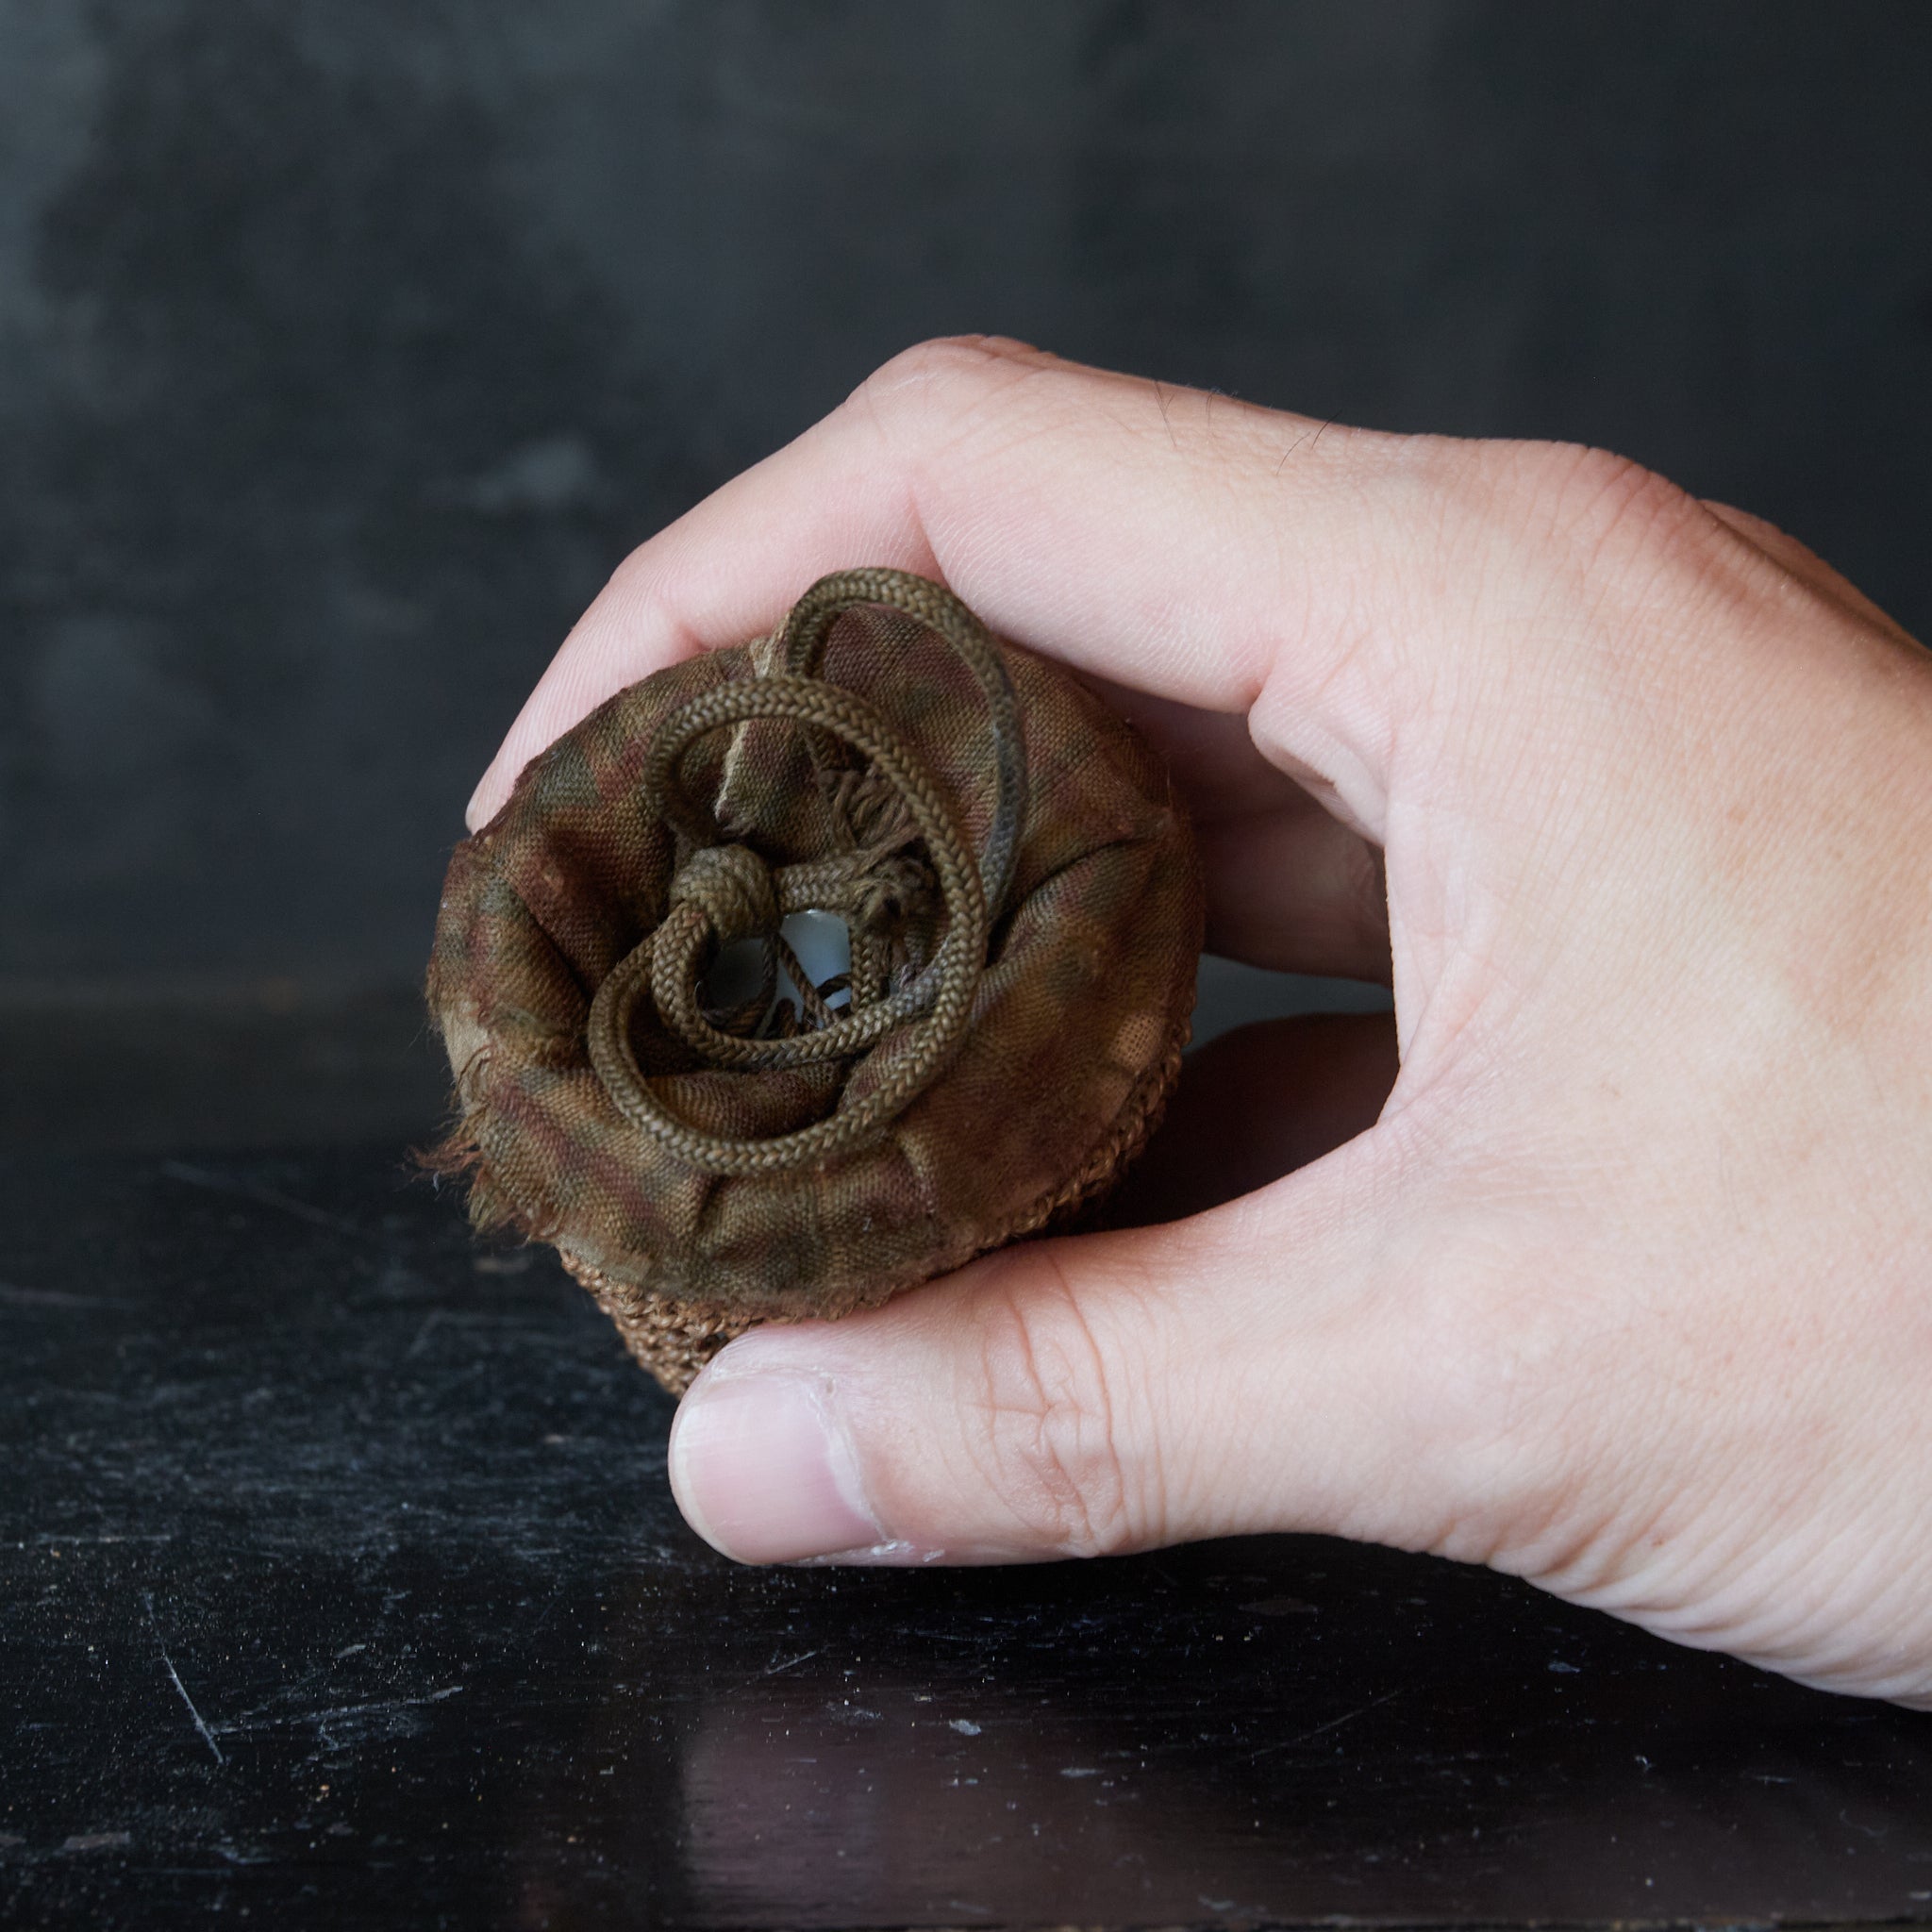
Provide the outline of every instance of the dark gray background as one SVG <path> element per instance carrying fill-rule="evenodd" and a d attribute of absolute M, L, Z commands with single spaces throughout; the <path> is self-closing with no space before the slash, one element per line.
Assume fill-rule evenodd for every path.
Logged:
<path fill-rule="evenodd" d="M 626 547 L 833 405 L 891 351 L 936 331 L 1005 330 L 1084 358 L 1383 427 L 1578 438 L 1616 447 L 1799 533 L 1922 634 L 1932 627 L 1932 8 L 1920 0 L 1547 7 L 1537 0 L 782 4 L 772 0 L 0 0 L 0 1132 L 43 1140 L 299 1139 L 416 1129 L 439 1084 L 413 1004 L 443 862 L 470 788 L 549 652 Z"/>

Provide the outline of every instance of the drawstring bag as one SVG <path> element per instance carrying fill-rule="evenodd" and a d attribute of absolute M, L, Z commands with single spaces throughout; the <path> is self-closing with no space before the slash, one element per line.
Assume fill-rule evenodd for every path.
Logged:
<path fill-rule="evenodd" d="M 670 666 L 611 698 L 526 767 L 503 810 L 453 854 L 434 944 L 427 995 L 454 1070 L 459 1123 L 432 1160 L 469 1176 L 472 1221 L 553 1243 L 647 1369 L 676 1392 L 727 1340 L 758 1321 L 840 1316 L 1067 1218 L 1108 1189 L 1156 1124 L 1188 1038 L 1204 911 L 1191 835 L 1161 763 L 1136 733 L 1069 673 L 992 637 L 949 591 L 907 573 L 864 569 L 822 579 L 771 637 Z M 850 966 L 816 978 L 799 950 L 842 925 Z"/>

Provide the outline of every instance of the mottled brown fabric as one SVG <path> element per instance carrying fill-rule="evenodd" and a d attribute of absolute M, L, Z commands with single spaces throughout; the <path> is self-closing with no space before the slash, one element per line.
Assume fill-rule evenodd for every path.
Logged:
<path fill-rule="evenodd" d="M 1106 1189 L 1144 1141 L 1176 1073 L 1193 997 L 1203 907 L 1191 834 L 1160 762 L 1132 729 L 1063 670 L 987 636 L 947 592 L 894 572 L 825 579 L 781 633 L 671 667 L 614 696 L 525 769 L 503 811 L 453 855 L 429 970 L 428 1001 L 452 1059 L 461 1120 L 439 1158 L 470 1174 L 473 1220 L 553 1242 L 660 1380 L 680 1389 L 723 1341 L 756 1321 L 847 1313 L 1056 1221 Z M 775 922 L 801 900 L 839 912 L 853 936 L 852 975 L 775 1004 L 769 993 L 786 954 Z M 767 990 L 726 1012 L 708 1006 L 704 976 L 721 943 L 747 938 L 763 946 Z"/>

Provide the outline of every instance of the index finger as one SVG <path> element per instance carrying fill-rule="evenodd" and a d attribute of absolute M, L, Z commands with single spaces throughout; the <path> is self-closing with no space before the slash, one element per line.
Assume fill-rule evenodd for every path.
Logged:
<path fill-rule="evenodd" d="M 1245 713 L 1273 683 L 1300 724 L 1284 757 L 1336 790 L 1358 825 L 1376 818 L 1387 746 L 1386 680 L 1368 672 L 1361 646 L 1412 626 L 1412 542 L 1399 499 L 1441 489 L 1441 442 L 1346 429 L 1216 396 L 1075 366 L 1015 342 L 977 339 L 926 344 L 893 360 L 808 433 L 718 491 L 630 556 L 575 627 L 526 702 L 469 806 L 473 828 L 498 810 L 525 763 L 618 689 L 700 650 L 761 635 L 821 574 L 862 564 L 898 567 L 942 579 L 1001 636 L 1120 683 L 1207 710 Z"/>

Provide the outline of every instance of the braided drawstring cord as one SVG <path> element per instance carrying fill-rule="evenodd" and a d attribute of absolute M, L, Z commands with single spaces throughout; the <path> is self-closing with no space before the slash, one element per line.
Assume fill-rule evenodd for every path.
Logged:
<path fill-rule="evenodd" d="M 641 781 L 643 809 L 671 825 L 688 850 L 672 881 L 663 922 L 607 975 L 593 1001 L 587 1028 L 591 1062 L 619 1112 L 690 1166 L 717 1174 L 769 1174 L 831 1160 L 868 1145 L 942 1071 L 963 1040 L 985 965 L 989 934 L 1010 889 L 1025 808 L 1025 771 L 1016 696 L 996 645 L 972 611 L 940 586 L 903 572 L 866 569 L 822 578 L 792 609 L 780 641 L 778 671 L 742 683 L 716 687 L 664 719 L 648 751 Z M 681 760 L 703 736 L 756 719 L 789 720 L 802 728 L 822 773 L 827 739 L 856 750 L 903 805 L 910 824 L 878 841 L 827 857 L 772 868 L 746 844 L 718 843 L 718 828 L 680 790 Z M 946 797 L 917 753 L 862 698 L 814 675 L 826 635 L 842 611 L 873 604 L 901 610 L 949 642 L 973 672 L 990 709 L 997 802 L 983 851 L 972 853 Z M 754 1073 L 855 1057 L 899 1026 L 920 1022 L 912 1045 L 861 1101 L 807 1127 L 776 1137 L 741 1140 L 705 1132 L 672 1115 L 639 1068 L 630 1036 L 636 1004 L 647 990 L 664 1025 L 709 1065 Z M 719 949 L 744 938 L 765 941 L 764 1003 L 781 962 L 795 983 L 810 1029 L 762 1040 L 722 1028 L 704 1010 L 702 976 Z M 887 992 L 874 929 L 921 877 L 902 850 L 912 840 L 924 844 L 946 919 L 939 951 L 906 985 Z M 835 1016 L 777 930 L 785 916 L 816 908 L 846 919 L 854 953 L 849 1009 Z"/>

